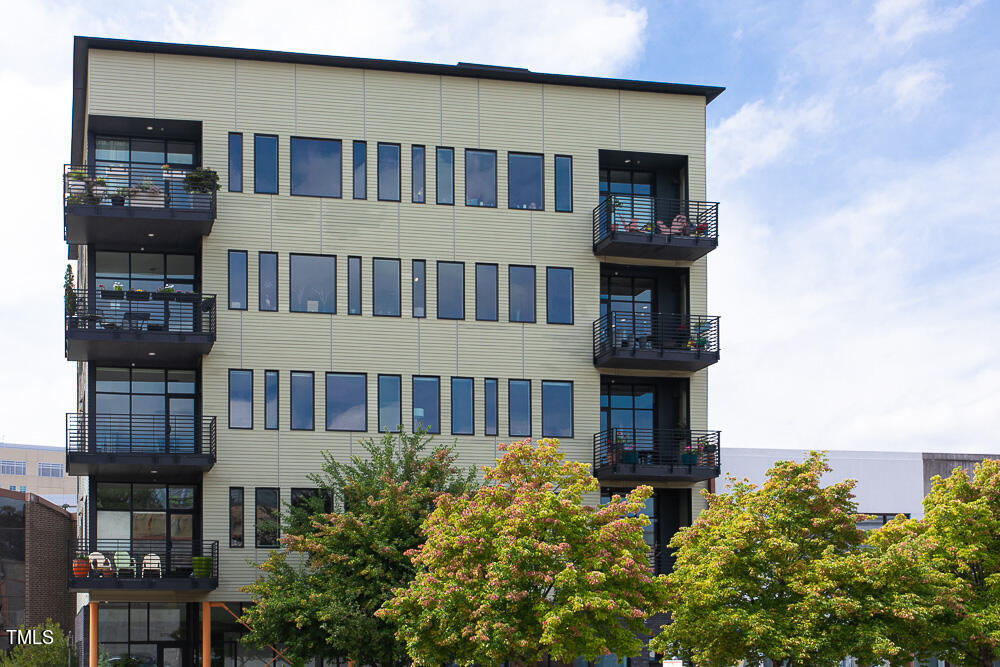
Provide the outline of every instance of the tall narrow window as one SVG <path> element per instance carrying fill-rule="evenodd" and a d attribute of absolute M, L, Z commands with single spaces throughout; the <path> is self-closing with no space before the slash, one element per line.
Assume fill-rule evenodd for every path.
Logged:
<path fill-rule="evenodd" d="M 514 437 L 531 437 L 531 380 L 508 380 L 508 435 Z"/>
<path fill-rule="evenodd" d="M 498 266 L 494 264 L 480 264 L 475 265 L 476 275 L 476 320 L 494 321 L 498 320 Z"/>
<path fill-rule="evenodd" d="M 290 422 L 292 430 L 314 430 L 314 377 L 313 372 L 301 372 L 291 371 L 290 376 L 290 399 L 291 407 Z"/>
<path fill-rule="evenodd" d="M 535 322 L 535 267 L 510 265 L 509 270 L 509 321 L 514 322 Z"/>
<path fill-rule="evenodd" d="M 278 137 L 274 135 L 254 135 L 254 193 L 278 194 Z"/>
<path fill-rule="evenodd" d="M 348 315 L 361 315 L 361 258 L 356 256 L 349 256 L 348 260 Z"/>
<path fill-rule="evenodd" d="M 412 431 L 423 429 L 429 433 L 440 433 L 440 381 L 438 377 L 412 376 Z"/>
<path fill-rule="evenodd" d="M 413 203 L 425 203 L 425 146 L 415 145 L 411 147 L 411 166 L 412 170 L 411 181 L 411 199 Z"/>
<path fill-rule="evenodd" d="M 289 311 L 296 312 L 336 313 L 336 256 L 289 254 Z"/>
<path fill-rule="evenodd" d="M 385 201 L 400 201 L 401 183 L 400 144 L 394 144 L 378 143 L 377 148 L 377 179 L 378 200 Z"/>
<path fill-rule="evenodd" d="M 341 197 L 342 183 L 342 146 L 340 140 L 291 137 L 290 145 L 291 195 L 329 197 Z"/>
<path fill-rule="evenodd" d="M 465 149 L 465 174 L 466 206 L 497 207 L 497 192 L 496 151 Z"/>
<path fill-rule="evenodd" d="M 353 146 L 353 197 L 356 199 L 367 199 L 367 169 L 366 160 L 367 146 L 365 141 L 354 141 Z"/>
<path fill-rule="evenodd" d="M 494 436 L 498 435 L 498 381 L 494 378 L 488 378 L 484 380 L 485 434 Z"/>
<path fill-rule="evenodd" d="M 439 262 L 437 264 L 437 319 L 465 319 L 464 296 L 464 264 L 459 262 Z"/>
<path fill-rule="evenodd" d="M 278 396 L 279 388 L 279 372 L 275 370 L 265 370 L 265 377 L 264 387 L 265 395 L 265 429 L 272 430 L 278 429 L 279 421 L 279 400 Z"/>
<path fill-rule="evenodd" d="M 373 258 L 373 315 L 378 316 L 390 316 L 397 317 L 401 315 L 401 290 L 400 261 L 396 259 Z"/>
<path fill-rule="evenodd" d="M 277 253 L 271 252 L 259 252 L 259 311 L 278 311 L 277 285 L 278 259 Z"/>
<path fill-rule="evenodd" d="M 228 255 L 228 294 L 229 310 L 247 310 L 248 306 L 247 299 L 248 286 L 247 263 L 247 251 L 239 250 L 229 250 Z"/>
<path fill-rule="evenodd" d="M 244 545 L 244 487 L 229 487 L 229 544 L 230 548 L 242 548 Z"/>
<path fill-rule="evenodd" d="M 436 183 L 436 203 L 444 205 L 454 205 L 454 148 L 438 147 L 436 150 L 436 167 L 435 171 Z"/>
<path fill-rule="evenodd" d="M 412 316 L 415 318 L 422 318 L 426 317 L 426 264 L 425 260 L 412 260 Z"/>
<path fill-rule="evenodd" d="M 574 437 L 573 422 L 573 387 L 571 382 L 565 381 L 542 381 L 542 437 L 563 437 L 570 438 Z"/>
<path fill-rule="evenodd" d="M 367 374 L 349 373 L 326 373 L 326 430 L 333 431 L 355 431 L 362 432 L 367 431 Z"/>
<path fill-rule="evenodd" d="M 279 515 L 278 511 L 279 501 L 279 488 L 264 488 L 257 487 L 255 491 L 255 524 L 256 546 L 260 548 L 272 548 L 278 546 L 279 528 Z"/>
<path fill-rule="evenodd" d="M 240 133 L 229 133 L 228 140 L 228 190 L 231 192 L 243 192 L 243 135 Z"/>
<path fill-rule="evenodd" d="M 238 429 L 253 429 L 253 370 L 246 370 L 230 369 L 229 374 L 229 428 Z"/>
<path fill-rule="evenodd" d="M 401 375 L 378 375 L 378 432 L 394 432 L 401 428 L 402 424 L 401 409 Z"/>
<path fill-rule="evenodd" d="M 474 435 L 474 378 L 462 377 L 452 377 L 451 382 L 451 434 Z"/>
<path fill-rule="evenodd" d="M 567 156 L 555 155 L 555 210 L 558 212 L 572 212 L 573 208 L 573 181 L 572 160 L 572 156 Z"/>
<path fill-rule="evenodd" d="M 547 267 L 546 272 L 546 301 L 547 323 L 554 324 L 574 324 L 573 293 L 573 268 Z"/>
<path fill-rule="evenodd" d="M 514 209 L 539 210 L 544 209 L 543 183 L 543 156 L 534 154 L 508 153 L 508 207 Z"/>

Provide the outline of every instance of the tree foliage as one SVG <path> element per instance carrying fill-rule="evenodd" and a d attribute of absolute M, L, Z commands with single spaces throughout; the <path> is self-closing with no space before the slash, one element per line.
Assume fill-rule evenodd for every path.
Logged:
<path fill-rule="evenodd" d="M 474 471 L 459 472 L 450 448 L 438 446 L 425 455 L 430 438 L 421 433 L 386 434 L 378 444 L 370 439 L 360 441 L 368 457 L 353 456 L 349 463 L 339 463 L 327 452 L 321 473 L 311 478 L 322 490 L 307 513 L 292 508 L 282 542 L 285 550 L 274 553 L 259 566 L 265 575 L 244 589 L 256 602 L 245 611 L 243 619 L 252 629 L 245 639 L 252 644 L 280 646 L 288 658 L 304 660 L 313 657 L 353 660 L 358 665 L 402 665 L 408 662 L 403 644 L 395 639 L 392 624 L 373 615 L 391 595 L 392 589 L 409 584 L 415 570 L 406 553 L 422 544 L 421 524 L 434 508 L 435 499 L 444 494 L 464 494 L 474 489 Z M 321 498 L 328 492 L 343 506 L 343 512 L 325 513 Z"/>
<path fill-rule="evenodd" d="M 404 641 L 416 665 L 467 664 L 531 663 L 547 654 L 568 662 L 580 656 L 592 659 L 609 652 L 624 655 L 636 655 L 642 646 L 635 634 L 644 630 L 643 620 L 664 607 L 663 581 L 651 574 L 643 530 L 649 519 L 639 514 L 652 489 L 643 486 L 601 508 L 583 505 L 583 495 L 596 492 L 599 486 L 585 463 L 564 461 L 556 440 L 544 439 L 534 445 L 528 440 L 500 446 L 505 452 L 494 468 L 485 468 L 486 485 L 473 496 L 441 496 L 424 525 L 427 541 L 412 555 L 418 574 L 408 587 L 400 587 L 377 615 L 398 625 L 397 636 Z"/>
<path fill-rule="evenodd" d="M 61 665 L 67 665 L 67 659 L 73 666 L 77 663 L 75 653 L 70 655 L 68 637 L 62 630 L 59 624 L 47 618 L 45 623 L 39 626 L 31 627 L 20 625 L 19 630 L 22 634 L 28 631 L 33 631 L 33 636 L 41 643 L 28 643 L 22 644 L 16 643 L 8 654 L 4 655 L 0 652 L 0 667 L 51 667 Z M 51 633 L 52 642 L 47 644 L 44 641 L 46 630 Z"/>

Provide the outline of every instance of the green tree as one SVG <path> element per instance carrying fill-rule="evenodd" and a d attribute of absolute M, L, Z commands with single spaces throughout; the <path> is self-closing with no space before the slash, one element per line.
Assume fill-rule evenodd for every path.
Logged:
<path fill-rule="evenodd" d="M 496 466 L 485 470 L 486 485 L 473 496 L 442 496 L 424 526 L 428 540 L 412 555 L 418 574 L 407 588 L 400 587 L 377 615 L 398 625 L 398 634 L 416 665 L 531 663 L 548 655 L 569 662 L 582 655 L 592 660 L 603 654 L 636 655 L 642 646 L 635 634 L 644 631 L 643 620 L 663 608 L 665 600 L 662 579 L 651 574 L 643 530 L 649 519 L 639 514 L 652 489 L 643 486 L 601 508 L 583 505 L 583 496 L 599 490 L 587 464 L 564 461 L 556 440 L 543 439 L 534 446 L 529 440 L 508 444 Z"/>
<path fill-rule="evenodd" d="M 5 656 L 0 653 L 0 667 L 55 667 L 77 664 L 75 653 L 71 654 L 68 637 L 62 630 L 58 623 L 54 622 L 50 619 L 46 619 L 45 623 L 40 626 L 30 627 L 21 624 L 19 630 L 22 634 L 31 631 L 40 643 L 15 643 L 13 649 Z M 51 643 L 44 642 L 51 636 Z"/>
<path fill-rule="evenodd" d="M 71 264 L 67 264 L 66 270 L 64 276 L 64 304 L 66 316 L 72 316 L 76 314 L 77 306 L 77 302 L 76 295 L 74 290 L 75 286 L 74 277 Z"/>
<path fill-rule="evenodd" d="M 343 464 L 325 452 L 322 473 L 310 477 L 322 490 L 305 512 L 293 508 L 287 517 L 283 551 L 274 552 L 260 567 L 265 575 L 245 588 L 255 602 L 241 617 L 252 629 L 245 640 L 258 646 L 277 645 L 289 659 L 305 660 L 314 657 L 349 659 L 360 665 L 401 665 L 408 662 L 403 645 L 394 638 L 395 627 L 374 615 L 396 587 L 407 585 L 414 575 L 414 567 L 405 553 L 423 543 L 420 526 L 433 509 L 435 500 L 443 494 L 465 494 L 474 488 L 474 471 L 459 472 L 451 448 L 437 445 L 427 453 L 429 438 L 424 433 L 404 434 L 387 434 L 379 441 L 361 440 L 368 457 L 355 456 Z M 326 513 L 322 499 L 328 493 L 343 505 L 343 512 Z"/>

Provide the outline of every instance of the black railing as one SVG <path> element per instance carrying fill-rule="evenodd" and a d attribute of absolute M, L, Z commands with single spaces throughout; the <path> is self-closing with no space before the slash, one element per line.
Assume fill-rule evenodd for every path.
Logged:
<path fill-rule="evenodd" d="M 70 578 L 78 581 L 84 579 L 99 580 L 109 578 L 132 580 L 186 579 L 207 580 L 218 580 L 219 542 L 179 538 L 167 540 L 162 538 L 107 539 L 98 537 L 94 542 L 88 539 L 71 542 L 69 546 Z"/>
<path fill-rule="evenodd" d="M 720 431 L 697 431 L 681 429 L 646 429 L 618 427 L 596 433 L 593 441 L 595 470 L 604 466 L 626 464 L 652 466 L 684 466 L 719 469 Z"/>
<path fill-rule="evenodd" d="M 168 291 L 116 290 L 112 284 L 95 288 L 92 295 L 85 289 L 74 290 L 71 305 L 72 314 L 66 317 L 67 333 L 76 330 L 105 331 L 154 332 L 172 334 L 206 334 L 214 338 L 216 329 L 216 295 L 188 292 Z"/>
<path fill-rule="evenodd" d="M 659 352 L 670 350 L 687 350 L 699 352 L 719 352 L 719 317 L 683 314 L 612 312 L 599 317 L 593 324 L 593 347 L 595 359 L 609 352 L 623 353 L 646 351 Z"/>
<path fill-rule="evenodd" d="M 612 195 L 603 200 L 593 211 L 593 239 L 595 245 L 604 239 L 621 234 L 636 236 L 661 237 L 669 239 L 673 237 L 686 238 L 699 238 L 717 240 L 718 230 L 718 203 L 660 198 L 638 195 Z"/>
<path fill-rule="evenodd" d="M 88 415 L 84 413 L 67 413 L 66 418 L 67 454 L 184 454 L 209 455 L 214 461 L 216 454 L 216 419 L 213 415 L 199 418 L 189 415 L 110 414 Z"/>
<path fill-rule="evenodd" d="M 86 165 L 64 165 L 63 187 L 65 205 L 114 206 L 199 211 L 213 214 L 216 209 L 216 193 L 191 191 L 198 188 L 185 186 L 185 180 L 192 170 L 181 168 L 164 168 L 154 165 L 97 163 Z"/>

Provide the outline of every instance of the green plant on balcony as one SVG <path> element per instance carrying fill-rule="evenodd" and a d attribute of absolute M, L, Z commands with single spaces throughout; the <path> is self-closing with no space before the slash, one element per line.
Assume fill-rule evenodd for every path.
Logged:
<path fill-rule="evenodd" d="M 72 170 L 66 174 L 67 188 L 68 195 L 66 200 L 66 204 L 91 205 L 97 204 L 105 197 L 107 190 L 107 185 L 105 179 L 98 177 L 92 177 L 80 170 Z"/>
<path fill-rule="evenodd" d="M 64 276 L 64 298 L 65 314 L 68 318 L 75 316 L 77 311 L 77 300 L 74 288 L 74 278 L 71 265 L 68 264 Z"/>
<path fill-rule="evenodd" d="M 130 196 L 152 195 L 154 196 L 162 194 L 162 189 L 150 179 L 144 179 L 139 185 L 132 187 L 129 191 Z"/>
<path fill-rule="evenodd" d="M 184 179 L 183 185 L 186 192 L 192 194 L 210 194 L 220 189 L 218 173 L 213 170 L 204 168 L 196 168 L 187 173 Z"/>

